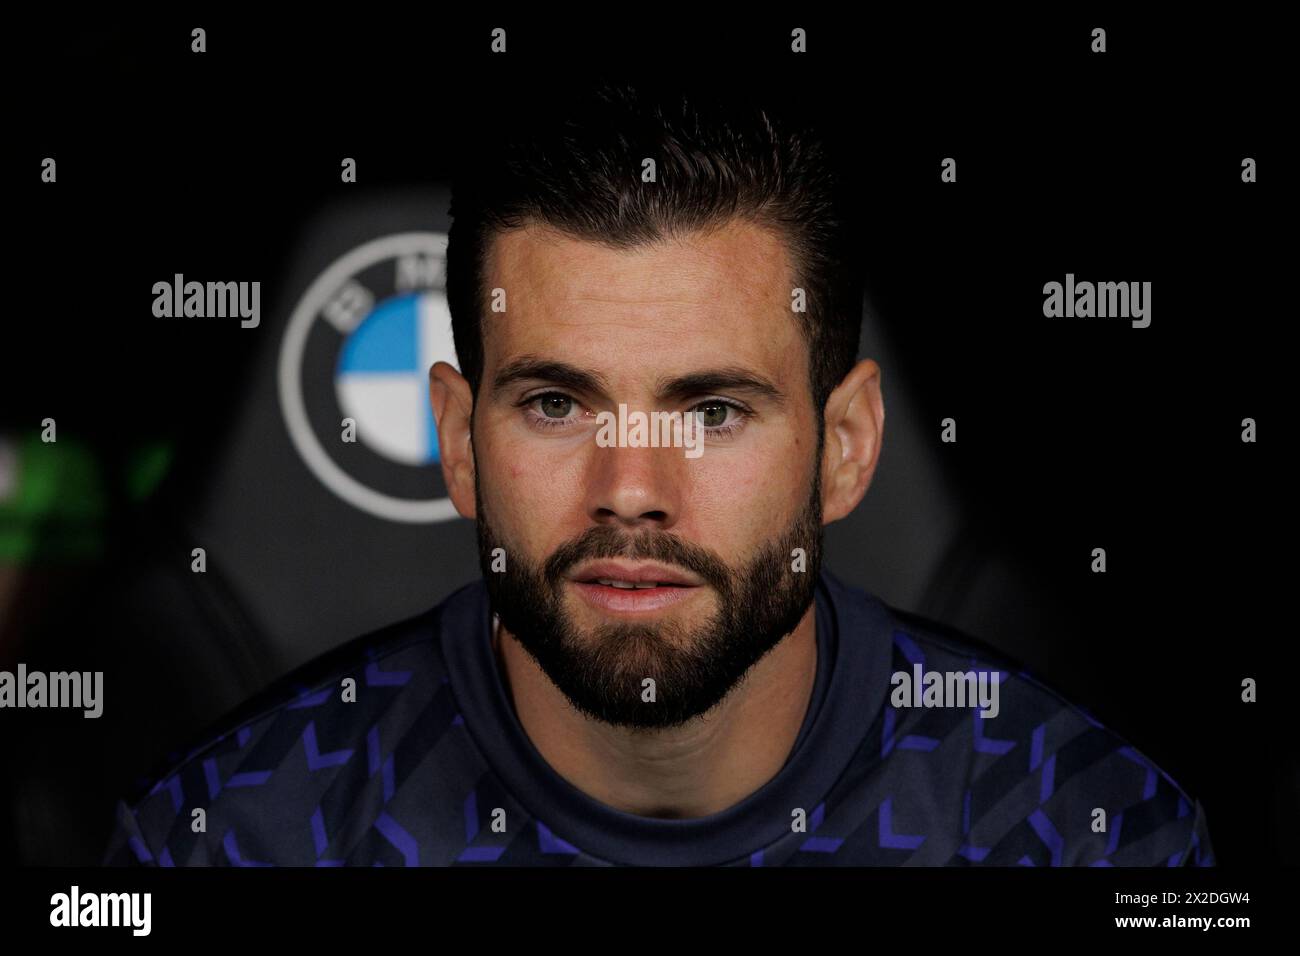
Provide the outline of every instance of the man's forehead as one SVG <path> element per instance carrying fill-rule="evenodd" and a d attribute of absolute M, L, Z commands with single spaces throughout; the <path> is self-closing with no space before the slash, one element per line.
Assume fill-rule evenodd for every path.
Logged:
<path fill-rule="evenodd" d="M 797 318 L 791 309 L 791 271 L 786 246 L 772 229 L 736 219 L 718 228 L 619 250 L 537 226 L 510 230 L 494 239 L 485 274 L 487 289 L 504 289 L 506 312 L 484 311 L 484 337 L 490 364 L 499 366 L 524 353 L 591 363 L 613 358 L 611 351 L 630 350 L 660 371 L 680 372 L 708 363 L 751 363 L 775 377 L 786 378 L 791 360 L 799 361 Z"/>

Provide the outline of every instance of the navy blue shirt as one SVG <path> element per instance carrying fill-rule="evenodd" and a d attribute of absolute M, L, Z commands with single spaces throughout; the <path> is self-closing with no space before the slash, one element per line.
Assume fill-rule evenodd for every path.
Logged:
<path fill-rule="evenodd" d="M 817 676 L 801 732 L 781 771 L 756 791 L 723 812 L 696 819 L 660 819 L 621 812 L 588 796 L 552 771 L 517 721 L 491 646 L 492 614 L 482 581 L 461 589 L 429 612 L 358 639 L 300 668 L 229 716 L 226 732 L 190 752 L 134 803 L 118 802 L 115 832 L 103 859 L 108 865 L 740 865 L 744 866 L 915 865 L 1149 866 L 1214 865 L 1202 806 L 1133 746 L 991 649 L 969 637 L 900 611 L 822 571 L 816 591 Z M 923 671 L 998 672 L 999 713 L 985 717 L 979 706 L 907 707 L 891 699 L 891 675 Z M 205 810 L 205 832 L 192 830 L 196 807 Z M 355 701 L 344 701 L 344 679 L 355 680 Z"/>

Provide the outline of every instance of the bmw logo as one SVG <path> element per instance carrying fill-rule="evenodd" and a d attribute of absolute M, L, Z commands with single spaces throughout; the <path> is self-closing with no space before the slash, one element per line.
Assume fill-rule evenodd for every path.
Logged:
<path fill-rule="evenodd" d="M 308 288 L 291 315 L 281 347 L 278 374 L 280 402 L 288 433 L 306 465 L 325 486 L 346 502 L 373 515 L 396 522 L 431 523 L 457 517 L 442 480 L 436 431 L 428 396 L 428 369 L 439 360 L 457 366 L 445 289 L 446 234 L 411 231 L 366 242 L 333 262 Z"/>

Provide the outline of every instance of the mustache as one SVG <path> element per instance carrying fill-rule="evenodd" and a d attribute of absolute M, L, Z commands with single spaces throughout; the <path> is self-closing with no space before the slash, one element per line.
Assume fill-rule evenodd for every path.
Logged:
<path fill-rule="evenodd" d="M 705 549 L 667 532 L 648 531 L 630 535 L 609 526 L 597 526 L 588 529 L 576 538 L 558 547 L 546 561 L 543 573 L 552 585 L 562 579 L 567 571 L 579 563 L 590 559 L 615 558 L 650 560 L 687 569 L 724 594 L 730 591 L 731 576 L 726 565 Z"/>

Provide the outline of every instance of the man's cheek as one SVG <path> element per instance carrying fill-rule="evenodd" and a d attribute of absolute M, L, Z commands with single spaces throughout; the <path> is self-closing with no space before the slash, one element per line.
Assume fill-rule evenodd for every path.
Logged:
<path fill-rule="evenodd" d="M 719 470 L 717 474 L 702 476 L 689 486 L 690 506 L 700 515 L 708 515 L 711 521 L 721 521 L 730 526 L 744 525 L 754 514 L 780 514 L 788 505 L 787 497 L 781 495 L 779 485 L 784 480 L 785 466 L 775 462 L 766 474 L 746 466 Z"/>

